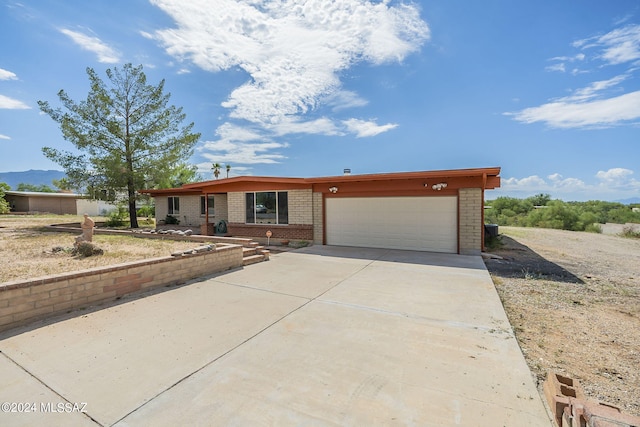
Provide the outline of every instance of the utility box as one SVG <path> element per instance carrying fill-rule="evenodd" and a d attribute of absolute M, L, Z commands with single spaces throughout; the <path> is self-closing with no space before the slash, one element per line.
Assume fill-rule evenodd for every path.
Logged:
<path fill-rule="evenodd" d="M 486 224 L 484 225 L 485 235 L 485 239 L 498 237 L 499 232 L 498 228 L 498 224 Z"/>

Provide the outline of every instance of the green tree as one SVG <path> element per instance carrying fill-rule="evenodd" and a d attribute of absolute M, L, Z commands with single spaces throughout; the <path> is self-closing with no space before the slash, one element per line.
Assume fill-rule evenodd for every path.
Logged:
<path fill-rule="evenodd" d="M 202 181 L 202 178 L 198 172 L 197 166 L 183 163 L 175 167 L 171 175 L 166 176 L 156 179 L 156 184 L 154 188 L 174 188 L 179 187 L 185 184 Z"/>
<path fill-rule="evenodd" d="M 37 192 L 44 192 L 51 193 L 55 192 L 55 190 L 45 184 L 39 185 L 30 184 L 26 183 L 19 183 L 16 188 L 16 191 Z"/>
<path fill-rule="evenodd" d="M 127 63 L 121 68 L 106 69 L 109 85 L 105 85 L 92 68 L 86 68 L 91 87 L 86 100 L 79 102 L 73 101 L 64 90 L 59 91 L 58 96 L 65 110 L 51 107 L 47 101 L 38 101 L 41 110 L 59 124 L 64 137 L 83 153 L 79 155 L 47 147 L 42 148 L 45 156 L 63 167 L 72 185 L 88 186 L 112 190 L 127 204 L 132 228 L 137 228 L 136 204 L 137 190 L 151 186 L 164 177 L 171 176 L 178 165 L 191 155 L 201 134 L 192 133 L 193 123 L 183 126 L 186 116 L 181 109 L 168 104 L 170 93 L 164 94 L 164 79 L 157 85 L 148 85 L 142 66 L 135 67 Z"/>
<path fill-rule="evenodd" d="M 0 182 L 0 214 L 9 213 L 10 211 L 10 207 L 9 203 L 5 200 L 5 191 L 10 191 L 11 187 L 7 184 L 3 182 Z"/>
<path fill-rule="evenodd" d="M 54 179 L 52 180 L 52 184 L 58 189 L 62 191 L 72 191 L 74 188 L 66 177 L 64 177 L 58 180 Z"/>
<path fill-rule="evenodd" d="M 546 206 L 551 200 L 551 196 L 548 194 L 546 194 L 541 193 L 534 196 L 532 196 L 524 200 L 530 201 L 529 202 L 534 206 Z"/>
<path fill-rule="evenodd" d="M 227 164 L 226 165 L 226 178 L 229 178 L 229 174 L 231 169 L 231 165 Z"/>

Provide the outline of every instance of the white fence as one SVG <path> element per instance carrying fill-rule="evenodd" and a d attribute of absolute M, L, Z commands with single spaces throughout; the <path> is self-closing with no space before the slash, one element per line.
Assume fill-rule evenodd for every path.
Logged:
<path fill-rule="evenodd" d="M 117 210 L 117 205 L 105 201 L 99 200 L 76 199 L 77 213 L 82 214 L 86 213 L 93 216 L 106 216 L 111 212 Z"/>

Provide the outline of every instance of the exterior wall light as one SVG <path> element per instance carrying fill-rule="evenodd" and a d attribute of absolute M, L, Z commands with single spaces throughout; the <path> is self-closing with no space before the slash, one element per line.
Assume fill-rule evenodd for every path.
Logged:
<path fill-rule="evenodd" d="M 338 189 L 337 187 L 333 186 L 334 187 L 330 187 L 329 190 L 330 192 L 334 194 L 337 193 Z"/>
<path fill-rule="evenodd" d="M 447 183 L 439 183 L 432 185 L 432 189 L 436 191 L 440 191 L 445 188 L 447 187 Z"/>

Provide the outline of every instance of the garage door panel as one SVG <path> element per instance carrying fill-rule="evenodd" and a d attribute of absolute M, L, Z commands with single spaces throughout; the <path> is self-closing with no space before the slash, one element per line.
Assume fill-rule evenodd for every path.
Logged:
<path fill-rule="evenodd" d="M 330 198 L 326 200 L 327 244 L 334 245 L 420 250 L 453 253 L 457 252 L 457 197 L 452 196 L 444 197 L 386 197 L 364 198 Z"/>

